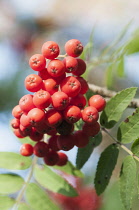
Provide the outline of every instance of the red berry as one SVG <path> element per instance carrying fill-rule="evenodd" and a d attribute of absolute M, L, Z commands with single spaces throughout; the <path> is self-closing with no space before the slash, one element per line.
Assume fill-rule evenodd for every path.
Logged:
<path fill-rule="evenodd" d="M 35 108 L 35 106 L 33 102 L 33 95 L 29 94 L 25 95 L 19 100 L 19 105 L 23 112 L 27 114 L 31 109 Z"/>
<path fill-rule="evenodd" d="M 67 135 L 62 135 L 58 136 L 57 143 L 58 146 L 60 150 L 68 151 L 72 149 L 73 148 L 75 144 L 74 143 L 75 140 L 73 135 L 71 134 Z"/>
<path fill-rule="evenodd" d="M 60 60 L 56 59 L 52 60 L 51 60 L 48 65 L 47 70 L 49 74 L 53 77 L 58 77 L 65 73 L 65 67 L 64 63 Z"/>
<path fill-rule="evenodd" d="M 83 109 L 85 107 L 86 103 L 86 99 L 84 95 L 80 94 L 77 95 L 77 96 L 70 99 L 70 103 L 68 104 L 73 105 L 74 105 L 80 108 L 81 109 Z"/>
<path fill-rule="evenodd" d="M 100 129 L 100 125 L 97 121 L 92 124 L 85 123 L 82 128 L 83 132 L 87 134 L 88 136 L 92 136 L 93 137 L 99 133 Z"/>
<path fill-rule="evenodd" d="M 30 127 L 25 127 L 20 124 L 20 129 L 19 129 L 22 135 L 25 137 L 30 135 L 32 128 Z"/>
<path fill-rule="evenodd" d="M 65 66 L 66 70 L 67 73 L 71 73 L 75 71 L 77 69 L 78 65 L 77 59 L 73 57 L 69 56 L 68 56 L 64 58 L 63 62 Z"/>
<path fill-rule="evenodd" d="M 27 90 L 31 92 L 35 92 L 41 89 L 43 84 L 42 78 L 35 74 L 32 74 L 28 75 L 25 79 L 25 86 Z"/>
<path fill-rule="evenodd" d="M 58 152 L 59 160 L 56 165 L 61 166 L 62 166 L 66 165 L 68 161 L 68 157 L 65 153 L 61 152 Z"/>
<path fill-rule="evenodd" d="M 25 127 L 31 127 L 30 120 L 29 116 L 25 114 L 22 114 L 21 118 L 20 119 L 20 124 Z"/>
<path fill-rule="evenodd" d="M 51 136 L 48 140 L 48 146 L 51 150 L 55 151 L 59 151 L 58 144 L 57 146 L 57 141 L 58 135 L 55 135 Z"/>
<path fill-rule="evenodd" d="M 46 164 L 50 166 L 52 166 L 56 165 L 59 159 L 59 157 L 56 151 L 50 150 L 46 155 L 44 158 L 45 165 Z"/>
<path fill-rule="evenodd" d="M 83 74 L 84 74 L 84 73 L 86 70 L 86 65 L 85 61 L 79 58 L 77 58 L 78 65 L 77 69 L 73 72 L 74 75 L 79 76 Z"/>
<path fill-rule="evenodd" d="M 63 113 L 64 113 L 64 117 L 67 122 L 72 123 L 76 123 L 81 117 L 81 111 L 79 107 L 72 105 L 69 106 L 65 109 Z"/>
<path fill-rule="evenodd" d="M 32 69 L 36 71 L 40 71 L 44 69 L 46 65 L 46 61 L 43 55 L 39 54 L 36 54 L 32 56 L 29 60 L 29 64 Z"/>
<path fill-rule="evenodd" d="M 20 154 L 23 156 L 31 156 L 33 153 L 33 146 L 30 144 L 24 143 L 26 144 L 22 144 L 22 146 L 20 148 Z"/>
<path fill-rule="evenodd" d="M 49 92 L 51 95 L 58 91 L 58 88 L 59 86 L 56 80 L 52 78 L 50 78 L 43 81 L 43 89 Z"/>
<path fill-rule="evenodd" d="M 67 41 L 65 45 L 65 50 L 67 54 L 73 57 L 77 57 L 81 54 L 83 50 L 83 46 L 81 42 L 79 40 L 75 39 L 70 39 L 72 40 Z"/>
<path fill-rule="evenodd" d="M 39 76 L 43 79 L 41 80 L 45 80 L 51 77 L 48 72 L 46 67 L 45 69 L 44 67 L 44 69 L 38 72 L 38 76 Z"/>
<path fill-rule="evenodd" d="M 88 104 L 89 102 L 89 106 L 95 107 L 98 111 L 98 112 L 102 111 L 105 107 L 106 106 L 106 102 L 104 98 L 100 95 L 93 95 L 89 100 Z"/>
<path fill-rule="evenodd" d="M 59 126 L 58 125 L 56 129 L 59 134 L 63 135 L 67 135 L 72 133 L 74 129 L 74 125 L 70 123 L 66 122 L 68 121 L 63 120 Z"/>
<path fill-rule="evenodd" d="M 66 108 L 69 102 L 69 98 L 67 94 L 61 91 L 57 91 L 59 92 L 55 92 L 52 96 L 52 104 L 54 108 L 58 110 L 62 110 Z"/>
<path fill-rule="evenodd" d="M 30 119 L 30 123 L 33 127 L 34 126 L 38 124 L 44 120 L 45 116 L 45 115 L 44 111 L 38 108 L 34 108 L 28 112 L 28 116 Z"/>
<path fill-rule="evenodd" d="M 45 115 L 45 121 L 47 125 L 52 127 L 57 126 L 61 123 L 62 119 L 62 114 L 58 111 L 54 109 L 51 109 L 47 111 Z"/>
<path fill-rule="evenodd" d="M 94 107 L 89 106 L 85 108 L 82 112 L 82 118 L 84 122 L 88 123 L 92 123 L 97 121 L 99 117 L 99 115 L 97 109 Z"/>
<path fill-rule="evenodd" d="M 60 51 L 59 47 L 57 43 L 53 41 L 48 41 L 44 43 L 42 47 L 42 54 L 43 54 L 45 58 L 49 59 L 53 59 L 57 57 L 58 56 Z"/>
<path fill-rule="evenodd" d="M 11 120 L 10 125 L 11 123 L 12 128 L 16 129 L 19 128 L 20 124 L 20 120 L 16 118 L 15 118 Z"/>
<path fill-rule="evenodd" d="M 61 91 L 65 92 L 69 97 L 73 97 L 77 96 L 81 89 L 81 85 L 79 81 L 74 77 L 73 76 L 69 76 L 67 77 L 62 81 L 60 85 Z"/>
<path fill-rule="evenodd" d="M 23 112 L 19 105 L 17 105 L 13 108 L 12 113 L 12 114 L 15 118 L 20 119 L 20 118 L 23 113 Z"/>
<path fill-rule="evenodd" d="M 75 145 L 80 148 L 84 147 L 88 144 L 89 140 L 89 136 L 81 130 L 76 131 L 74 134 L 73 133 L 75 140 Z"/>
<path fill-rule="evenodd" d="M 14 133 L 16 137 L 20 138 L 24 138 L 25 137 L 21 131 L 20 128 L 16 128 L 18 129 L 13 129 L 13 133 Z"/>
<path fill-rule="evenodd" d="M 37 128 L 32 127 L 31 131 L 29 136 L 31 140 L 36 141 L 36 142 L 41 141 L 44 135 L 40 133 L 35 129 Z"/>
<path fill-rule="evenodd" d="M 79 93 L 82 94 L 84 94 L 88 91 L 89 87 L 87 81 L 82 77 L 76 77 L 81 84 L 81 89 Z"/>
<path fill-rule="evenodd" d="M 37 156 L 39 157 L 43 157 L 47 155 L 48 151 L 49 151 L 48 144 L 44 142 L 37 142 L 34 147 L 33 149 L 33 153 Z"/>
<path fill-rule="evenodd" d="M 51 103 L 51 96 L 49 92 L 44 90 L 40 90 L 36 92 L 33 97 L 33 101 L 34 105 L 38 108 L 43 109 L 47 108 Z"/>

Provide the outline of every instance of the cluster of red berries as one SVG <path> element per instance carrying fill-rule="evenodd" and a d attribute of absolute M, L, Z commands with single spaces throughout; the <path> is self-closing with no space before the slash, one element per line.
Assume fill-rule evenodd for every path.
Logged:
<path fill-rule="evenodd" d="M 19 104 L 14 107 L 12 111 L 14 118 L 11 122 L 14 134 L 19 138 L 23 138 L 29 136 L 31 140 L 35 141 L 36 143 L 34 147 L 29 144 L 24 144 L 21 146 L 20 153 L 25 156 L 29 156 L 33 154 L 39 157 L 44 157 L 44 162 L 48 165 L 54 165 L 56 164 L 61 166 L 66 164 L 68 159 L 66 154 L 58 150 L 68 151 L 75 146 L 80 147 L 85 147 L 89 141 L 89 136 L 95 136 L 100 131 L 100 126 L 97 121 L 99 117 L 99 112 L 103 110 L 106 103 L 103 97 L 99 95 L 95 95 L 90 98 L 88 102 L 88 106 L 86 106 L 87 101 L 84 94 L 88 91 L 88 85 L 86 80 L 81 75 L 86 71 L 86 63 L 82 59 L 78 57 L 83 51 L 83 44 L 78 40 L 72 39 L 66 42 L 65 47 L 66 54 L 63 56 L 59 56 L 60 50 L 58 45 L 56 42 L 50 41 L 45 42 L 42 47 L 42 54 L 36 54 L 31 57 L 29 61 L 29 66 L 39 74 L 30 74 L 25 79 L 25 86 L 27 90 L 34 93 L 25 95 L 19 100 Z M 81 119 L 85 122 L 81 130 L 74 131 L 74 124 Z M 45 139 L 43 134 L 48 134 L 49 138 Z"/>

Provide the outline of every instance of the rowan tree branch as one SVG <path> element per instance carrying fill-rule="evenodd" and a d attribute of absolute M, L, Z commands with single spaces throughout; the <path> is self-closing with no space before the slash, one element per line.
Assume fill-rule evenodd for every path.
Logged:
<path fill-rule="evenodd" d="M 101 87 L 93 84 L 89 84 L 89 86 L 90 90 L 97 94 L 99 94 L 104 97 L 105 97 L 106 101 L 111 100 L 109 99 L 117 94 L 117 93 L 118 92 L 109 90 L 105 87 Z M 135 98 L 130 102 L 131 103 L 127 106 L 131 108 L 135 108 L 139 107 L 139 99 Z"/>

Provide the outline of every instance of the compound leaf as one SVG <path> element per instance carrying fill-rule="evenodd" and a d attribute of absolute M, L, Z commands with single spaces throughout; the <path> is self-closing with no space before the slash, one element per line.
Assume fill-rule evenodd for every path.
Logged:
<path fill-rule="evenodd" d="M 8 210 L 15 204 L 15 200 L 7 196 L 0 196 L 0 209 L 3 210 Z"/>
<path fill-rule="evenodd" d="M 48 166 L 44 165 L 45 166 L 36 166 L 34 172 L 35 179 L 36 179 L 39 184 L 47 189 L 64 195 L 73 197 L 78 195 L 76 191 L 64 178 L 57 174 L 53 171 Z"/>
<path fill-rule="evenodd" d="M 84 176 L 82 172 L 74 166 L 73 165 L 69 160 L 65 166 L 54 166 L 54 168 L 61 171 L 66 173 L 67 174 L 79 177 L 83 178 Z"/>
<path fill-rule="evenodd" d="M 102 139 L 102 134 L 100 133 L 94 137 L 90 137 L 89 143 L 83 148 L 78 148 L 78 150 L 76 160 L 76 167 L 79 169 L 81 169 L 90 157 L 95 147 L 99 145 L 101 143 Z"/>
<path fill-rule="evenodd" d="M 26 157 L 16 153 L 10 152 L 0 152 L 0 168 L 2 168 L 14 170 L 23 170 L 29 168 L 32 162 L 30 157 Z"/>
<path fill-rule="evenodd" d="M 127 156 L 124 161 L 122 167 L 120 179 L 119 181 L 120 185 L 120 196 L 123 204 L 126 210 L 130 210 L 132 205 L 133 192 L 134 192 L 136 177 L 136 163 L 133 157 L 131 156 Z"/>
<path fill-rule="evenodd" d="M 52 210 L 52 209 L 56 210 L 60 210 L 60 208 L 53 202 L 52 201 L 44 190 L 42 190 L 39 186 L 34 183 L 30 183 L 30 185 L 29 183 L 26 189 L 25 196 L 27 201 L 33 210 L 39 210 L 37 209 L 46 210 Z"/>
<path fill-rule="evenodd" d="M 0 174 L 0 194 L 8 194 L 17 192 L 22 186 L 24 182 L 24 180 L 19 176 L 15 174 Z"/>
<path fill-rule="evenodd" d="M 108 184 L 113 171 L 117 162 L 118 155 L 119 153 L 119 149 L 117 145 L 115 144 L 111 144 L 113 145 L 109 145 L 101 154 L 100 158 L 98 162 L 95 178 L 95 188 L 98 195 L 100 195 L 104 191 Z"/>
<path fill-rule="evenodd" d="M 125 121 L 121 123 L 118 129 L 117 135 L 117 139 L 123 143 L 129 143 L 133 141 L 138 138 L 139 138 L 139 115 L 138 111 L 139 113 L 139 108 L 137 108 L 133 115 L 128 117 Z"/>
<path fill-rule="evenodd" d="M 127 107 L 131 101 L 132 99 L 135 95 L 137 89 L 136 87 L 132 87 L 123 90 L 118 93 L 107 102 L 107 104 L 100 117 L 100 123 L 103 127 L 108 128 L 112 128 L 119 120 L 123 112 Z"/>

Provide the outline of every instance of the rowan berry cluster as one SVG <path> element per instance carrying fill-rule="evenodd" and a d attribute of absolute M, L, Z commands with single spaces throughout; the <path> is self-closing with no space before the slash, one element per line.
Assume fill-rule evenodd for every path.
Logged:
<path fill-rule="evenodd" d="M 66 42 L 65 47 L 66 54 L 63 56 L 59 55 L 60 51 L 58 44 L 56 42 L 50 41 L 45 42 L 42 47 L 42 54 L 34 54 L 29 60 L 29 64 L 32 69 L 38 73 L 36 74 L 30 74 L 25 79 L 25 85 L 26 89 L 35 94 L 29 94 L 25 95 L 19 100 L 19 104 L 14 107 L 12 111 L 14 118 L 11 122 L 14 134 L 19 138 L 23 138 L 29 136 L 31 140 L 35 141 L 36 143 L 34 147 L 30 144 L 24 144 L 21 146 L 20 153 L 25 156 L 29 156 L 33 154 L 39 157 L 43 157 L 44 161 L 47 165 L 65 165 L 68 159 L 67 155 L 59 150 L 69 151 L 75 146 L 80 147 L 84 147 L 88 144 L 90 136 L 95 136 L 100 131 L 100 126 L 97 121 L 99 117 L 99 112 L 103 110 L 106 103 L 103 97 L 96 95 L 92 96 L 87 103 L 85 95 L 88 90 L 88 82 L 81 76 L 86 70 L 86 62 L 77 56 L 80 56 L 83 50 L 83 45 L 79 40 L 73 39 Z M 82 129 L 75 131 L 74 129 L 74 125 L 78 120 L 83 120 L 84 122 Z M 45 137 L 47 133 L 49 138 L 45 139 Z"/>

